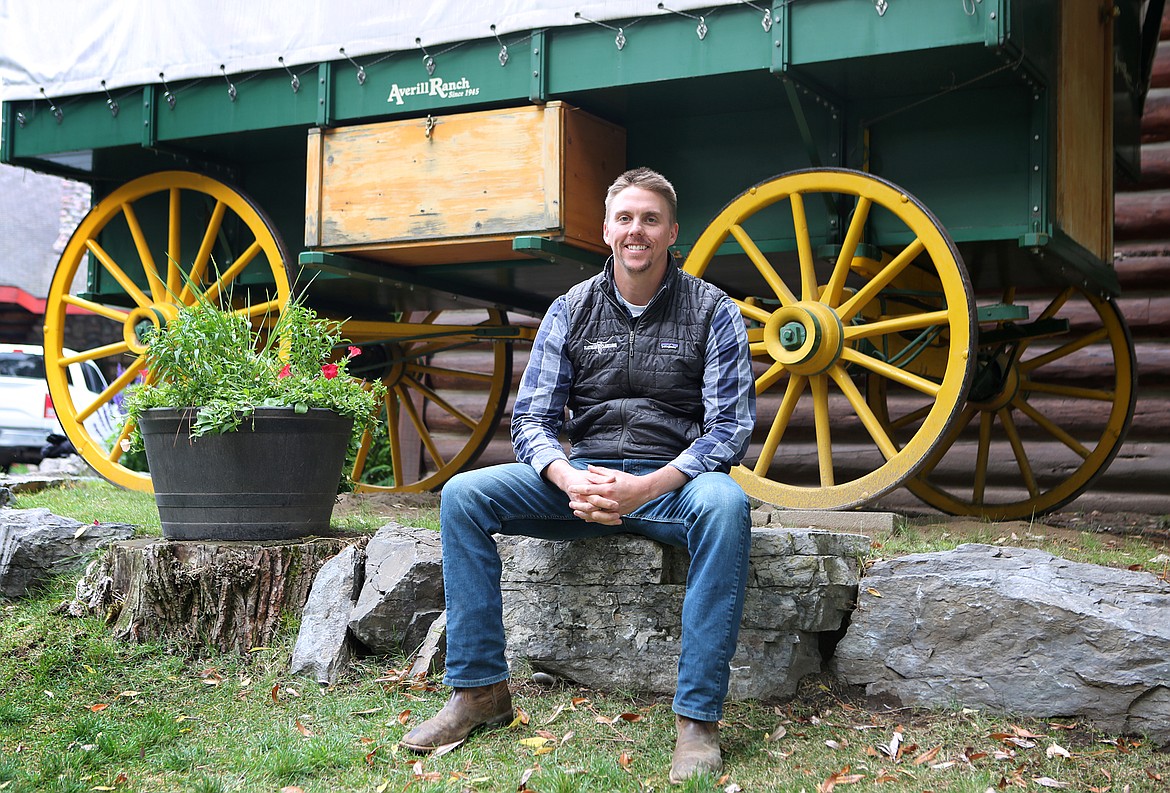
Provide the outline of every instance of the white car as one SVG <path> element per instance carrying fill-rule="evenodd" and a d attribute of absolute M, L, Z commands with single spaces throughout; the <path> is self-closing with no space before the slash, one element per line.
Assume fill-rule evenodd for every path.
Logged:
<path fill-rule="evenodd" d="M 64 434 L 54 409 L 45 378 L 42 346 L 27 344 L 0 344 L 0 468 L 7 473 L 12 463 L 39 463 L 43 458 L 42 451 L 50 434 Z M 74 403 L 82 411 L 109 385 L 99 369 L 91 360 L 68 365 L 67 376 Z M 84 421 L 87 429 L 94 438 L 112 438 L 120 424 L 120 411 L 112 405 L 105 405 Z M 70 350 L 63 350 L 65 356 L 75 354 Z"/>

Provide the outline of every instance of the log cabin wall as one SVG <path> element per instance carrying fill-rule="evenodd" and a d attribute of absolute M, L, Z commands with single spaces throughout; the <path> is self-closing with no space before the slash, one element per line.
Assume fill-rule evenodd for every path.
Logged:
<path fill-rule="evenodd" d="M 1138 396 L 1133 424 L 1115 462 L 1098 483 L 1100 488 L 1164 495 L 1170 491 L 1167 457 L 1170 453 L 1170 339 L 1166 338 L 1170 325 L 1170 13 L 1163 15 L 1161 34 L 1141 126 L 1141 176 L 1137 180 L 1118 178 L 1115 201 L 1114 260 L 1122 290 L 1118 303 L 1134 337 L 1139 375 Z"/>

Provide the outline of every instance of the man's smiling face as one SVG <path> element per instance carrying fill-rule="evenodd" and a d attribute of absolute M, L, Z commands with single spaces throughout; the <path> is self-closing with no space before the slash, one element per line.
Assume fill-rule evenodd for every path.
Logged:
<path fill-rule="evenodd" d="M 616 267 L 635 277 L 645 273 L 657 274 L 655 281 L 660 280 L 669 259 L 669 246 L 676 242 L 678 227 L 671 216 L 667 200 L 658 193 L 631 185 L 617 194 L 611 200 L 608 215 L 603 226 L 603 236 L 613 253 Z"/>

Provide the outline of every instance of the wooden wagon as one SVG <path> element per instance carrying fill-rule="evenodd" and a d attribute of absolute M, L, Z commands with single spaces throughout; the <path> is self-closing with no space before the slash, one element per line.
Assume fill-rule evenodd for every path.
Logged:
<path fill-rule="evenodd" d="M 386 381 L 386 438 L 365 437 L 352 474 L 363 489 L 433 490 L 480 454 L 507 410 L 514 359 L 552 298 L 605 263 L 600 231 L 605 187 L 624 168 L 647 164 L 673 179 L 680 196 L 678 253 L 686 269 L 720 285 L 739 302 L 752 344 L 759 397 L 758 436 L 736 476 L 750 495 L 785 506 L 833 509 L 862 505 L 901 485 L 947 513 L 1024 518 L 1063 506 L 1090 486 L 1114 458 L 1132 418 L 1136 387 L 1133 343 L 1115 300 L 1120 289 L 1111 262 L 1114 169 L 1136 170 L 1137 134 L 1163 3 L 1078 0 L 820 0 L 555 3 L 524 13 L 439 3 L 358 11 L 268 5 L 136 23 L 159 41 L 115 35 L 86 18 L 70 22 L 96 55 L 64 74 L 35 69 L 37 47 L 8 58 L 2 161 L 90 182 L 97 200 L 64 251 L 47 300 L 45 342 L 51 392 L 66 431 L 83 456 L 107 479 L 127 487 L 150 488 L 149 475 L 123 466 L 119 438 L 91 437 L 65 386 L 65 368 L 76 359 L 97 360 L 116 376 L 102 401 L 112 402 L 144 369 L 143 323 L 164 323 L 197 285 L 261 322 L 299 290 L 320 311 L 346 320 L 346 335 L 363 347 L 364 376 Z M 167 48 L 192 38 L 205 48 L 185 60 Z M 34 9 L 25 11 L 29 37 L 41 36 Z M 206 26 L 172 30 L 189 16 Z"/>

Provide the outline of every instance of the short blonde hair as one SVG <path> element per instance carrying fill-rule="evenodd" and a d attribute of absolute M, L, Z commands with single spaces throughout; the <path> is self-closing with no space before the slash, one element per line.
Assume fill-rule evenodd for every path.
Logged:
<path fill-rule="evenodd" d="M 629 187 L 638 187 L 659 194 L 667 201 L 671 224 L 677 223 L 677 198 L 675 190 L 670 182 L 657 172 L 644 166 L 627 171 L 618 177 L 608 189 L 605 201 L 605 214 L 608 221 L 612 200 L 617 194 Z"/>

